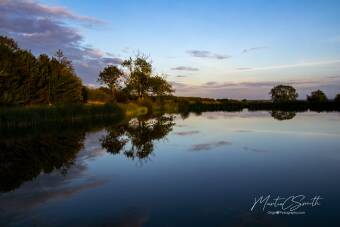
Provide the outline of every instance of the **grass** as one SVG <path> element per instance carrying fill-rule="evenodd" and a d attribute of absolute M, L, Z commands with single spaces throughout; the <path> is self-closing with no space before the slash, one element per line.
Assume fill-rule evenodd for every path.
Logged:
<path fill-rule="evenodd" d="M 128 103 L 126 104 L 119 104 L 119 106 L 124 112 L 126 117 L 130 118 L 131 117 L 136 117 L 142 115 L 146 115 L 149 111 L 147 107 L 145 106 L 141 106 L 135 103 Z"/>
<path fill-rule="evenodd" d="M 54 123 L 69 124 L 78 123 L 84 121 L 103 119 L 113 118 L 122 119 L 124 116 L 122 109 L 117 105 L 109 104 L 103 105 L 78 105 L 56 106 L 23 107 L 1 108 L 0 111 L 0 128 L 9 128 L 32 127 L 43 124 L 56 124 Z"/>

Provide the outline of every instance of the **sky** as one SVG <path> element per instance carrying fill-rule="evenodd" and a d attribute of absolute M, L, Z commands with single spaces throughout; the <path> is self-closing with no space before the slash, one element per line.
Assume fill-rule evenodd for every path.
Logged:
<path fill-rule="evenodd" d="M 201 1 L 197 0 L 177 1 L 164 0 L 150 1 L 127 0 L 121 1 L 98 0 L 94 1 L 74 0 L 0 0 L 0 34 L 13 37 L 22 48 L 30 49 L 36 55 L 43 53 L 51 55 L 59 48 L 72 60 L 77 73 L 87 85 L 98 86 L 97 80 L 98 74 L 107 64 L 119 64 L 123 59 L 141 53 L 148 55 L 152 61 L 155 74 L 163 74 L 173 85 L 176 90 L 176 95 L 210 97 L 214 98 L 257 99 L 269 98 L 268 93 L 273 86 L 280 84 L 288 84 L 297 88 L 300 99 L 305 99 L 306 95 L 315 89 L 321 89 L 332 99 L 340 90 L 340 1 L 336 0 L 219 0 Z"/>

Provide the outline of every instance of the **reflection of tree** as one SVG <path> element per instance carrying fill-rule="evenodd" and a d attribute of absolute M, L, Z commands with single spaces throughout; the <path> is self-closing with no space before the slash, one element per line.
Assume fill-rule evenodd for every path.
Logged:
<path fill-rule="evenodd" d="M 180 112 L 180 115 L 183 120 L 187 119 L 190 115 L 190 112 L 188 111 L 182 111 L 184 112 Z"/>
<path fill-rule="evenodd" d="M 172 116 L 163 116 L 158 117 L 149 119 L 145 119 L 141 118 L 133 119 L 127 123 L 119 126 L 113 127 L 107 129 L 108 133 L 101 139 L 102 147 L 112 154 L 117 154 L 122 153 L 127 157 L 133 159 L 137 158 L 140 160 L 147 158 L 154 150 L 154 141 L 159 140 L 163 138 L 171 131 L 174 124 Z"/>
<path fill-rule="evenodd" d="M 296 115 L 296 113 L 291 111 L 284 111 L 278 110 L 274 110 L 271 112 L 271 116 L 277 120 L 283 121 L 281 120 L 288 120 L 293 119 Z"/>
<path fill-rule="evenodd" d="M 84 131 L 64 130 L 54 130 L 47 132 L 43 132 L 35 133 L 29 132 L 23 135 L 18 136 L 12 135 L 10 136 L 0 137 L 0 180 L 1 182 L 0 191 L 7 191 L 12 190 L 20 186 L 25 181 L 31 180 L 36 177 L 42 172 L 49 173 L 56 169 L 60 169 L 63 174 L 66 174 L 68 168 L 72 165 L 78 151 L 82 148 L 83 144 L 82 143 L 85 135 Z"/>

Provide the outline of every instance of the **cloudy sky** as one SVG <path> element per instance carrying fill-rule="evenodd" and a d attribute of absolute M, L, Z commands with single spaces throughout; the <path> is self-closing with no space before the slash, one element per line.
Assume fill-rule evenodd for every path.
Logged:
<path fill-rule="evenodd" d="M 268 97 L 268 90 L 275 85 L 282 83 L 294 85 L 298 90 L 302 99 L 312 90 L 319 88 L 323 90 L 331 97 L 340 92 L 340 0 L 278 0 L 274 1 L 256 0 L 215 0 L 205 1 L 193 0 L 181 1 L 159 0 L 155 1 L 145 0 L 141 1 L 135 0 L 116 1 L 104 0 L 89 1 L 79 0 L 0 0 L 0 34 L 10 36 L 16 39 L 21 47 L 31 49 L 34 54 L 47 53 L 51 56 L 60 47 L 73 62 L 78 75 L 82 78 L 85 84 L 95 85 L 98 72 L 107 64 L 119 64 L 122 59 L 140 52 L 147 54 L 152 58 L 155 73 L 163 73 L 176 89 L 176 95 L 259 99 Z"/>

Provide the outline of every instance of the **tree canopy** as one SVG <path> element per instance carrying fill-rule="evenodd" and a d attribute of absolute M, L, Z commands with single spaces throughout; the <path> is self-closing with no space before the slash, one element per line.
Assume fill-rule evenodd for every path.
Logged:
<path fill-rule="evenodd" d="M 307 96 L 307 101 L 312 102 L 319 102 L 317 103 L 323 102 L 327 102 L 328 100 L 328 99 L 324 92 L 320 90 L 316 90 L 316 91 L 311 92 L 311 95 Z"/>
<path fill-rule="evenodd" d="M 105 84 L 110 89 L 113 96 L 118 92 L 115 92 L 121 89 L 121 80 L 123 75 L 124 75 L 122 71 L 116 66 L 112 65 L 108 65 L 110 66 L 106 66 L 103 71 L 100 72 L 98 80 L 101 84 Z"/>
<path fill-rule="evenodd" d="M 36 58 L 30 51 L 20 49 L 14 40 L 0 35 L 0 105 L 24 105 L 47 104 L 59 104 L 80 103 L 82 100 L 82 82 L 76 75 L 73 69 L 71 61 L 66 58 L 61 50 L 57 51 L 56 56 L 51 58 L 44 53 Z"/>
<path fill-rule="evenodd" d="M 340 103 L 340 94 L 337 94 L 334 99 L 334 101 Z"/>
<path fill-rule="evenodd" d="M 287 102 L 296 101 L 297 96 L 298 98 L 298 93 L 297 93 L 295 88 L 291 86 L 285 85 L 278 85 L 271 89 L 271 90 L 269 93 L 273 102 Z"/>
<path fill-rule="evenodd" d="M 113 95 L 117 96 L 116 98 L 125 94 L 127 94 L 131 96 L 135 96 L 142 99 L 146 96 L 158 96 L 171 95 L 174 91 L 170 83 L 167 82 L 165 78 L 159 75 L 153 75 L 152 70 L 152 64 L 150 60 L 144 56 L 138 55 L 134 58 L 125 59 L 120 66 L 115 66 L 111 65 L 106 67 L 99 75 L 98 81 L 105 85 L 113 91 Z"/>

